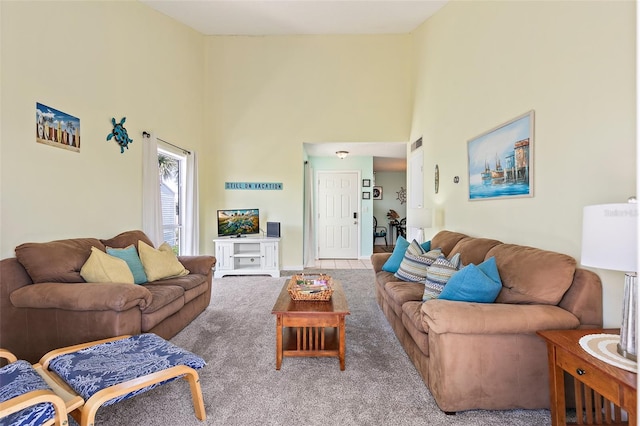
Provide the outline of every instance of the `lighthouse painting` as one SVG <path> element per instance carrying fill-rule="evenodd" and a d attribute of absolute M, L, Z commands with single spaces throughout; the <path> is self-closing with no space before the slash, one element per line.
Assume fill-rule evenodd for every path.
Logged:
<path fill-rule="evenodd" d="M 534 111 L 532 110 L 492 129 L 468 141 L 469 200 L 479 200 L 510 197 L 533 197 L 533 145 Z"/>

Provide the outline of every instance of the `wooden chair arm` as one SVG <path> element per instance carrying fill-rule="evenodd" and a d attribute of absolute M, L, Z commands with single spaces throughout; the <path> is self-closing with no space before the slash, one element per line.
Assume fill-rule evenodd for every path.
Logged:
<path fill-rule="evenodd" d="M 5 349 L 0 348 L 0 358 L 4 358 L 5 359 L 10 363 L 17 361 L 17 357 L 12 353 L 9 351 Z"/>
<path fill-rule="evenodd" d="M 0 418 L 3 418 L 9 415 L 29 407 L 39 404 L 48 402 L 53 404 L 55 413 L 55 416 L 52 422 L 46 422 L 45 425 L 53 424 L 58 425 L 68 425 L 68 419 L 66 407 L 64 401 L 52 391 L 43 389 L 29 392 L 11 399 L 4 402 L 0 403 Z"/>

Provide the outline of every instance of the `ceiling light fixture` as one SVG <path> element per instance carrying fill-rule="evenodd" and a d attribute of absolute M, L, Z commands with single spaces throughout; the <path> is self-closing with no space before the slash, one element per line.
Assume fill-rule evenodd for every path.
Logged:
<path fill-rule="evenodd" d="M 342 159 L 346 158 L 349 153 L 348 151 L 337 151 L 336 154 L 340 159 Z"/>

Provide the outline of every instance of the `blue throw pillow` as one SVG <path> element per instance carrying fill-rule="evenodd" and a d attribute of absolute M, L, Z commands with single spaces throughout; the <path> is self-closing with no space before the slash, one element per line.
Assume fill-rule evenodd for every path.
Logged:
<path fill-rule="evenodd" d="M 392 254 L 385 263 L 382 267 L 382 270 L 392 273 L 396 273 L 404 257 L 406 251 L 410 243 L 406 239 L 399 235 L 394 250 Z"/>
<path fill-rule="evenodd" d="M 120 249 L 108 247 L 106 249 L 107 254 L 125 260 L 131 271 L 136 284 L 140 284 L 148 282 L 143 266 L 136 249 L 135 245 L 131 245 L 127 247 Z"/>
<path fill-rule="evenodd" d="M 419 245 L 423 248 L 423 249 L 425 252 L 429 252 L 431 249 L 431 241 L 427 241 Z"/>
<path fill-rule="evenodd" d="M 485 303 L 493 303 L 496 299 L 502 287 L 502 284 L 494 257 L 491 257 L 479 265 L 469 264 L 451 277 L 438 297 L 440 299 L 459 301 Z"/>

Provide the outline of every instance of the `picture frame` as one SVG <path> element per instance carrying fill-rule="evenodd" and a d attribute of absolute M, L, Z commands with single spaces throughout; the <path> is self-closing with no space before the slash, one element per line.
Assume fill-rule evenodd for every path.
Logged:
<path fill-rule="evenodd" d="M 534 138 L 534 111 L 531 110 L 491 129 L 467 141 L 468 162 L 469 201 L 522 197 L 533 197 L 534 170 L 533 166 Z"/>
<path fill-rule="evenodd" d="M 43 104 L 36 102 L 35 126 L 36 138 L 35 142 L 75 152 L 80 152 L 80 119 L 69 114 Z"/>
<path fill-rule="evenodd" d="M 370 187 L 371 185 L 371 180 L 369 179 L 363 179 L 362 182 L 362 186 L 365 187 Z"/>
<path fill-rule="evenodd" d="M 373 199 L 376 200 L 382 200 L 383 198 L 383 190 L 382 186 L 374 186 L 373 189 Z"/>
<path fill-rule="evenodd" d="M 369 191 L 363 191 L 362 194 L 362 199 L 363 199 L 367 200 L 371 198 L 371 196 L 369 195 L 371 195 Z"/>

